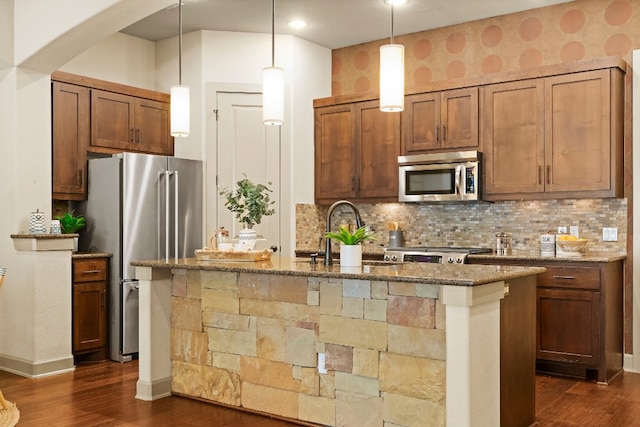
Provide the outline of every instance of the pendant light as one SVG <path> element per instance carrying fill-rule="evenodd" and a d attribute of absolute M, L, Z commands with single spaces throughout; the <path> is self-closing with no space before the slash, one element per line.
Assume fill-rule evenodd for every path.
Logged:
<path fill-rule="evenodd" d="M 272 0 L 272 62 L 271 67 L 267 67 L 263 69 L 263 122 L 265 125 L 278 126 L 282 125 L 284 120 L 284 70 L 275 66 L 275 0 Z"/>
<path fill-rule="evenodd" d="M 190 130 L 190 90 L 188 86 L 182 85 L 182 14 L 183 0 L 179 0 L 179 85 L 171 87 L 170 97 L 171 135 L 174 137 L 188 137 Z"/>
<path fill-rule="evenodd" d="M 394 44 L 393 28 L 394 20 L 394 3 L 391 1 L 391 32 L 390 43 L 380 47 L 380 110 L 384 112 L 399 112 L 404 110 L 404 46 L 400 44 Z"/>

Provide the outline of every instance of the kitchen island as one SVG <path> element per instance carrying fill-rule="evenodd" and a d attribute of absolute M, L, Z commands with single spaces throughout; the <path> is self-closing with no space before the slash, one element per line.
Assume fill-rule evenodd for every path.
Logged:
<path fill-rule="evenodd" d="M 470 425 L 529 425 L 534 423 L 535 299 L 535 278 L 544 268 L 506 267 L 480 265 L 388 264 L 377 262 L 357 268 L 313 264 L 305 259 L 275 257 L 267 262 L 217 262 L 188 259 L 133 262 L 140 287 L 140 372 L 136 398 L 153 400 L 173 393 L 319 425 L 369 426 Z"/>

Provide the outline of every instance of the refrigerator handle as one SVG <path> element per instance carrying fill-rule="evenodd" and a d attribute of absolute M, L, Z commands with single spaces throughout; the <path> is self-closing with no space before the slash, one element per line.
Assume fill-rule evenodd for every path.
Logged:
<path fill-rule="evenodd" d="M 169 199 L 170 191 L 170 187 L 169 178 L 172 172 L 170 171 L 165 171 L 165 219 L 165 261 L 169 261 L 169 236 L 170 230 L 169 221 L 170 203 Z"/>
<path fill-rule="evenodd" d="M 179 230 L 178 228 L 179 224 L 178 212 L 179 206 L 179 175 L 178 171 L 174 171 L 173 174 L 175 178 L 174 183 L 175 198 L 174 199 L 174 253 L 176 264 L 178 259 L 179 253 L 179 240 L 178 242 Z"/>

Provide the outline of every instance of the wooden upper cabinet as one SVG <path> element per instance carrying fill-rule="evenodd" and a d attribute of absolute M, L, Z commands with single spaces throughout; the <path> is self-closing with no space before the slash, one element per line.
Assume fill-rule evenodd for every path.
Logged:
<path fill-rule="evenodd" d="M 145 99 L 136 98 L 135 103 L 135 122 L 137 143 L 137 149 L 146 152 L 157 154 L 164 154 L 173 155 L 173 139 L 170 134 L 170 107 L 169 103 Z"/>
<path fill-rule="evenodd" d="M 356 156 L 359 160 L 356 164 L 356 197 L 361 198 L 390 198 L 397 202 L 398 192 L 398 165 L 397 158 L 400 153 L 400 113 L 382 112 L 379 108 L 379 100 L 356 104 L 355 108 L 356 150 Z"/>
<path fill-rule="evenodd" d="M 542 80 L 534 79 L 491 85 L 482 89 L 482 138 L 484 142 L 485 184 L 485 194 L 534 193 L 544 191 L 543 174 L 545 148 L 544 143 L 544 85 Z"/>
<path fill-rule="evenodd" d="M 623 175 L 622 171 L 624 76 L 619 68 L 611 68 L 486 86 L 482 90 L 482 143 L 485 160 L 485 191 L 488 200 L 559 198 L 623 197 Z"/>
<path fill-rule="evenodd" d="M 595 71 L 549 78 L 545 82 L 545 139 L 547 143 L 545 154 L 545 191 L 553 192 L 570 191 L 609 191 L 611 187 L 611 123 L 611 83 L 609 70 Z"/>
<path fill-rule="evenodd" d="M 329 204 L 341 199 L 347 199 L 359 201 L 397 201 L 398 193 L 398 171 L 397 160 L 400 150 L 400 113 L 384 113 L 379 110 L 379 100 L 355 103 L 325 106 L 315 108 L 315 198 L 317 204 Z"/>
<path fill-rule="evenodd" d="M 140 98 L 94 89 L 91 92 L 92 115 L 91 120 L 92 135 L 91 140 L 91 147 L 159 154 L 173 155 L 173 143 L 169 127 L 169 103 Z"/>
<path fill-rule="evenodd" d="M 404 125 L 402 154 L 406 155 L 423 153 L 435 150 L 443 151 L 444 150 L 477 147 L 479 143 L 478 124 L 478 87 L 473 87 L 439 92 L 434 92 L 410 95 L 405 98 L 406 109 L 403 113 L 403 121 Z"/>
<path fill-rule="evenodd" d="M 351 105 L 338 105 L 315 109 L 315 198 L 318 203 L 327 203 L 328 201 L 353 197 L 355 193 L 354 176 L 355 160 L 354 133 L 354 117 Z"/>
<path fill-rule="evenodd" d="M 52 199 L 57 200 L 82 200 L 86 199 L 87 153 L 87 148 L 89 144 L 90 128 L 89 105 L 90 101 L 89 90 L 85 87 L 59 82 L 52 82 Z"/>
<path fill-rule="evenodd" d="M 95 89 L 91 91 L 91 147 L 97 147 L 127 150 L 131 149 L 134 145 L 135 136 L 134 117 L 134 99 L 129 96 L 115 93 L 98 90 Z"/>

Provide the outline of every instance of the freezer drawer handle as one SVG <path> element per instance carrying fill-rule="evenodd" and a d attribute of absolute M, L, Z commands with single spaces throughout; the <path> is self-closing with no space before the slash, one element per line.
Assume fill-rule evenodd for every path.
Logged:
<path fill-rule="evenodd" d="M 96 270 L 88 270 L 83 272 L 82 274 L 95 274 L 100 273 L 103 271 L 100 269 Z"/>

